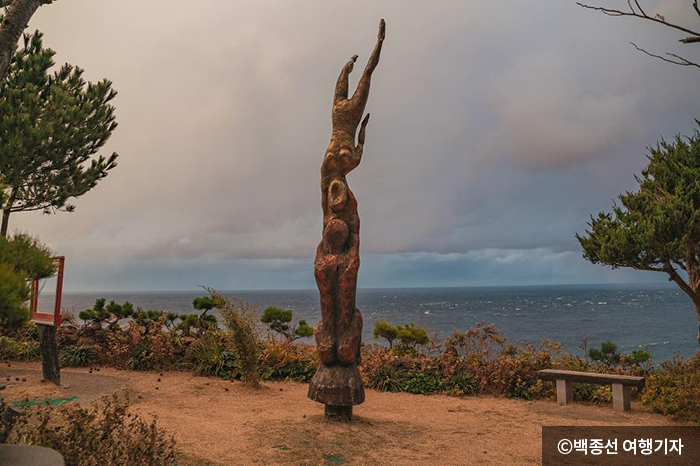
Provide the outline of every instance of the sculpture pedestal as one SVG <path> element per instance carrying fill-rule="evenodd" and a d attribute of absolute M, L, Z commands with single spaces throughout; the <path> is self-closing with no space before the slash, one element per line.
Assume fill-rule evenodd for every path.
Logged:
<path fill-rule="evenodd" d="M 353 418 L 353 406 L 348 406 L 325 405 L 324 413 L 327 420 L 333 421 L 348 422 L 352 422 Z"/>
<path fill-rule="evenodd" d="M 352 406 L 362 404 L 365 398 L 364 384 L 356 364 L 348 366 L 337 365 L 329 366 L 321 363 L 310 383 L 308 397 L 313 400 L 325 405 L 325 415 L 328 420 L 352 421 Z"/>

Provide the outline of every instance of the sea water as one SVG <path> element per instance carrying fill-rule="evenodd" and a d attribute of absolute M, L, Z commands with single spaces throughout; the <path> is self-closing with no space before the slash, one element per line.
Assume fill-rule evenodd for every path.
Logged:
<path fill-rule="evenodd" d="M 672 358 L 676 353 L 683 357 L 690 357 L 698 348 L 696 337 L 698 326 L 694 309 L 690 300 L 681 290 L 668 285 L 564 285 L 556 286 L 441 288 L 377 289 L 359 289 L 357 295 L 357 305 L 364 317 L 363 341 L 380 343 L 371 336 L 375 322 L 385 320 L 395 325 L 413 323 L 441 337 L 449 336 L 455 331 L 465 331 L 480 322 L 495 324 L 511 341 L 535 343 L 547 339 L 564 342 L 566 351 L 583 355 L 582 344 L 585 339 L 589 348 L 608 340 L 615 342 L 622 352 L 628 353 L 636 349 L 646 348 L 652 353 L 655 363 Z M 201 291 L 64 293 L 62 308 L 76 314 L 85 309 L 91 308 L 96 298 L 102 297 L 119 302 L 130 301 L 137 307 L 181 313 L 194 312 L 191 305 L 193 298 L 207 294 Z M 318 290 L 271 290 L 267 291 L 225 291 L 223 295 L 245 299 L 263 309 L 269 306 L 291 309 L 296 320 L 305 320 L 313 326 L 320 320 Z"/>

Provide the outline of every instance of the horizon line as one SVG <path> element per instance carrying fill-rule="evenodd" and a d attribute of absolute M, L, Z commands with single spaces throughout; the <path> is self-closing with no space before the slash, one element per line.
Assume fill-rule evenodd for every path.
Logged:
<path fill-rule="evenodd" d="M 399 286 L 377 287 L 358 287 L 357 290 L 403 290 L 426 289 L 498 288 L 525 288 L 550 287 L 610 286 L 658 286 L 663 285 L 673 288 L 675 287 L 666 281 L 660 281 L 656 282 L 633 282 L 611 283 L 573 283 L 551 284 L 533 284 L 511 285 L 469 285 L 447 286 Z M 187 293 L 200 291 L 196 289 L 155 289 L 153 290 L 78 290 L 64 291 L 63 294 L 88 294 L 113 293 Z M 250 288 L 248 289 L 217 289 L 217 291 L 229 293 L 230 292 L 262 292 L 285 291 L 317 291 L 317 288 L 268 288 L 262 289 Z"/>

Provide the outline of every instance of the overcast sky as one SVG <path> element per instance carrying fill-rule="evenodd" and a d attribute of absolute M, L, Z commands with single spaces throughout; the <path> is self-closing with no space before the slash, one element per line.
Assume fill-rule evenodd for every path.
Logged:
<path fill-rule="evenodd" d="M 115 101 L 119 126 L 103 153 L 119 152 L 119 166 L 95 189 L 76 201 L 75 214 L 14 214 L 9 227 L 39 236 L 67 259 L 67 290 L 175 290 L 207 285 L 225 289 L 314 288 L 313 257 L 322 232 L 318 169 L 330 136 L 331 97 L 337 73 L 351 54 L 360 54 L 354 82 L 374 44 L 378 19 L 386 18 L 387 36 L 367 108 L 372 114 L 363 161 L 348 179 L 360 205 L 362 247 L 361 287 L 386 287 L 636 282 L 665 280 L 651 273 L 611 270 L 585 263 L 573 234 L 584 231 L 589 215 L 609 208 L 617 193 L 634 188 L 634 176 L 645 164 L 646 147 L 662 137 L 691 132 L 700 113 L 697 89 L 700 71 L 665 64 L 633 50 L 629 40 L 656 52 L 672 51 L 700 60 L 700 49 L 678 44 L 679 35 L 662 27 L 624 18 L 611 18 L 578 8 L 573 0 L 363 1 L 298 0 L 272 1 L 60 0 L 39 10 L 29 27 L 45 32 L 45 44 L 58 51 L 57 60 L 84 67 L 89 80 L 110 78 L 119 94 Z M 688 0 L 646 1 L 648 12 L 662 11 L 668 20 L 697 22 Z M 622 7 L 626 1 L 599 0 Z"/>

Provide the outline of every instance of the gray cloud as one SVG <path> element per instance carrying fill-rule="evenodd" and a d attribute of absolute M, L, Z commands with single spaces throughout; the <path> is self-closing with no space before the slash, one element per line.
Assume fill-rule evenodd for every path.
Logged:
<path fill-rule="evenodd" d="M 490 99 L 501 123 L 491 142 L 492 148 L 519 165 L 528 168 L 558 168 L 579 164 L 596 157 L 610 156 L 624 140 L 641 137 L 643 126 L 636 107 L 641 95 L 627 91 L 622 94 L 613 93 L 606 89 L 595 89 L 585 86 L 585 69 L 578 69 L 574 57 L 562 51 L 562 55 L 540 54 L 522 56 L 512 67 L 496 79 L 490 89 Z"/>
<path fill-rule="evenodd" d="M 364 161 L 348 180 L 359 201 L 362 226 L 363 286 L 433 283 L 483 284 L 499 280 L 499 273 L 512 279 L 577 280 L 565 270 L 575 270 L 594 281 L 638 279 L 639 275 L 589 271 L 572 235 L 583 230 L 589 214 L 609 207 L 612 197 L 635 184 L 632 176 L 644 163 L 645 146 L 662 136 L 691 130 L 699 105 L 690 97 L 697 78 L 691 71 L 664 65 L 632 51 L 628 39 L 676 51 L 675 37 L 650 27 L 593 14 L 561 0 L 511 2 L 507 9 L 493 1 L 384 2 L 264 1 L 227 2 L 208 0 L 199 2 L 62 0 L 40 10 L 30 26 L 46 32 L 46 43 L 58 51 L 58 59 L 83 66 L 89 79 L 110 78 L 120 93 L 116 101 L 119 127 L 106 149 L 120 152 L 120 166 L 96 189 L 77 201 L 77 212 L 53 216 L 15 215 L 10 226 L 35 233 L 72 260 L 70 288 L 168 288 L 216 282 L 218 287 L 256 287 L 312 286 L 311 261 L 320 235 L 319 164 L 330 134 L 330 98 L 339 67 L 355 52 L 363 63 L 371 49 L 379 17 L 387 18 L 387 43 L 373 83 L 368 110 L 372 113 Z M 508 255 L 515 249 L 527 259 Z"/>

